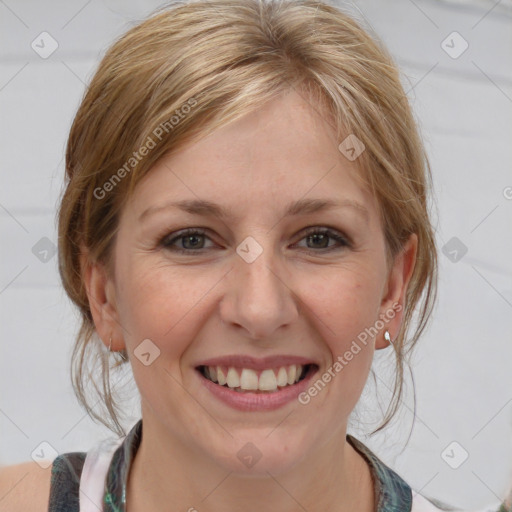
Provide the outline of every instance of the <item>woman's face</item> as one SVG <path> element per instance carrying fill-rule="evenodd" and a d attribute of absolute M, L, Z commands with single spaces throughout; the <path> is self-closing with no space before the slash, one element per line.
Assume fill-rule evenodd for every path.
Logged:
<path fill-rule="evenodd" d="M 395 303 L 402 302 L 415 253 L 415 239 L 388 275 L 383 234 L 374 198 L 358 183 L 356 165 L 341 153 L 329 127 L 309 104 L 292 91 L 263 108 L 161 160 L 137 187 L 121 215 L 114 253 L 115 274 L 107 279 L 99 264 L 93 268 L 90 293 L 98 293 L 91 304 L 98 333 L 116 349 L 127 348 L 140 395 L 145 425 L 158 425 L 159 431 L 231 471 L 271 472 L 275 474 L 327 449 L 334 439 L 344 439 L 348 417 L 360 397 L 371 365 L 374 349 L 386 347 L 382 333 L 388 328 L 393 339 L 399 331 L 400 316 Z M 323 201 L 335 204 L 328 208 L 312 208 Z M 190 211 L 171 205 L 186 201 Z M 294 384 L 302 367 L 307 377 Z M 230 388 L 267 388 L 240 392 Z M 203 374 L 204 365 L 210 368 L 210 377 L 215 383 Z M 202 232 L 186 236 L 185 229 Z"/>

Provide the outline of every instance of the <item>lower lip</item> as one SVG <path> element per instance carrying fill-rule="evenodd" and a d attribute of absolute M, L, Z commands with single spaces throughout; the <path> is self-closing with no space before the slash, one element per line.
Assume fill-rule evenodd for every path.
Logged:
<path fill-rule="evenodd" d="M 287 386 L 274 392 L 262 392 L 258 393 L 244 392 L 238 392 L 226 387 L 215 383 L 203 376 L 199 370 L 195 370 L 198 374 L 203 385 L 215 396 L 223 402 L 232 407 L 238 410 L 245 411 L 266 411 L 275 410 L 297 399 L 298 395 L 307 389 L 313 377 L 317 372 L 319 368 L 314 368 L 309 370 L 305 378 L 293 385 Z"/>

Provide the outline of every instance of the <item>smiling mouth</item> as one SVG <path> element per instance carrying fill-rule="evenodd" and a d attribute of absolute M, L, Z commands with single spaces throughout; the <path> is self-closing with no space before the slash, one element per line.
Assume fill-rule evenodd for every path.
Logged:
<path fill-rule="evenodd" d="M 273 393 L 293 386 L 318 370 L 318 366 L 314 363 L 305 365 L 295 364 L 281 366 L 277 368 L 267 369 L 260 371 L 247 368 L 243 368 L 220 366 L 207 366 L 201 365 L 196 368 L 203 377 L 212 382 L 218 385 L 240 393 Z"/>

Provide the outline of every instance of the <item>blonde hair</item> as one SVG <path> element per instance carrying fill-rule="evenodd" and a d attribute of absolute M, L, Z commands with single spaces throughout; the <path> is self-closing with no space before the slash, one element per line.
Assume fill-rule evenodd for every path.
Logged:
<path fill-rule="evenodd" d="M 77 398 L 91 416 L 119 435 L 126 434 L 118 419 L 119 406 L 110 387 L 109 355 L 96 334 L 83 279 L 80 255 L 85 248 L 90 261 L 102 261 L 112 270 L 111 256 L 120 212 L 137 184 L 161 156 L 169 154 L 196 137 L 204 135 L 255 110 L 291 87 L 302 94 L 314 108 L 323 109 L 340 142 L 349 134 L 355 135 L 367 149 L 357 158 L 362 178 L 377 199 L 384 231 L 389 265 L 413 232 L 418 236 L 417 260 L 406 295 L 402 328 L 393 344 L 396 357 L 395 388 L 383 423 L 374 433 L 386 426 L 397 411 L 402 396 L 404 364 L 426 325 L 434 305 L 437 280 L 437 257 L 433 232 L 428 211 L 427 194 L 431 186 L 430 166 L 396 66 L 385 49 L 354 20 L 336 7 L 316 0 L 196 0 L 170 5 L 128 31 L 106 52 L 85 94 L 72 125 L 66 151 L 67 182 L 59 211 L 59 269 L 65 291 L 80 310 L 81 324 L 71 359 L 72 382 Z M 108 417 L 92 409 L 85 388 L 91 379 L 87 357 L 92 356 L 103 377 L 102 390 L 93 382 L 96 394 L 108 412 Z M 414 331 L 409 334 L 414 310 L 419 304 L 418 317 Z"/>

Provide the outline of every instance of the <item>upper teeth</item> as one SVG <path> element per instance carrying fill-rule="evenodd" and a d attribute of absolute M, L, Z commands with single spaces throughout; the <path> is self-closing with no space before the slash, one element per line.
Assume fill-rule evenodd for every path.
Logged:
<path fill-rule="evenodd" d="M 226 385 L 230 388 L 239 388 L 242 390 L 276 391 L 278 387 L 283 387 L 287 385 L 291 385 L 298 381 L 303 371 L 303 365 L 296 365 L 292 365 L 279 367 L 278 369 L 265 369 L 258 375 L 257 371 L 251 369 L 243 368 L 212 366 L 205 367 L 205 373 L 206 377 L 220 385 Z"/>

